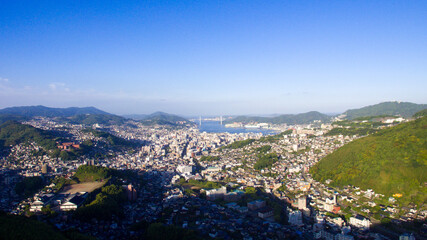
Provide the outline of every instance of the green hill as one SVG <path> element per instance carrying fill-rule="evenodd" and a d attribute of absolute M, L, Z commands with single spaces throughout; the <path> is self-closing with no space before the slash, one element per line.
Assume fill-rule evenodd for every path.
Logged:
<path fill-rule="evenodd" d="M 0 142 L 4 148 L 9 146 L 33 141 L 47 150 L 56 149 L 55 135 L 51 132 L 44 130 L 35 128 L 31 126 L 12 121 L 8 121 L 0 125 Z"/>
<path fill-rule="evenodd" d="M 424 185 L 427 181 L 427 135 L 427 116 L 410 122 L 401 124 L 391 128 L 381 130 L 375 134 L 356 140 L 342 147 L 324 158 L 310 170 L 314 179 L 323 182 L 328 179 L 333 180 L 331 185 L 336 186 L 344 186 L 349 185 L 358 186 L 364 189 L 372 189 L 376 192 L 390 196 L 395 193 L 399 193 L 403 194 L 402 200 L 407 203 L 412 202 L 418 204 L 425 202 L 427 198 L 427 190 Z"/>
<path fill-rule="evenodd" d="M 427 108 L 427 104 L 416 104 L 408 102 L 384 102 L 378 104 L 364 107 L 359 109 L 354 109 L 348 110 L 343 114 L 347 115 L 346 118 L 351 120 L 356 118 L 372 116 L 387 115 L 394 115 L 392 116 L 398 115 L 407 118 L 412 117 L 415 113 Z"/>
<path fill-rule="evenodd" d="M 112 176 L 115 170 L 106 167 L 82 165 L 83 166 L 79 166 L 74 176 L 75 177 L 81 182 L 87 182 L 98 181 L 106 179 Z"/>
<path fill-rule="evenodd" d="M 413 117 L 416 118 L 427 116 L 427 108 L 414 114 Z"/>
<path fill-rule="evenodd" d="M 93 148 L 93 144 L 87 144 L 87 141 L 80 144 L 80 149 L 74 149 L 70 151 L 62 151 L 57 148 L 57 141 L 59 142 L 70 141 L 61 137 L 54 132 L 40 129 L 27 125 L 12 121 L 8 121 L 0 125 L 0 154 L 8 155 L 11 146 L 23 143 L 35 142 L 44 149 L 42 150 L 31 152 L 29 153 L 38 156 L 48 154 L 52 157 L 60 157 L 64 160 L 70 160 L 90 153 Z M 107 140 L 118 144 L 119 141 L 113 137 L 111 137 Z"/>
<path fill-rule="evenodd" d="M 188 125 L 193 125 L 194 123 L 182 117 L 176 115 L 160 112 L 156 112 L 145 117 L 145 118 L 139 121 L 145 125 L 167 125 L 171 126 Z"/>
<path fill-rule="evenodd" d="M 83 132 L 88 133 L 92 133 L 95 137 L 103 139 L 104 142 L 110 146 L 110 147 L 119 149 L 122 148 L 131 148 L 140 146 L 140 144 L 139 143 L 124 139 L 125 138 L 118 137 L 110 133 L 93 129 L 84 129 Z"/>
<path fill-rule="evenodd" d="M 226 121 L 226 123 L 238 122 L 247 123 L 256 122 L 260 123 L 283 124 L 306 124 L 311 123 L 316 120 L 319 120 L 323 122 L 328 121 L 331 119 L 329 116 L 315 111 L 305 113 L 297 114 L 287 114 L 281 115 L 274 117 L 269 117 L 247 116 L 239 116 Z"/>

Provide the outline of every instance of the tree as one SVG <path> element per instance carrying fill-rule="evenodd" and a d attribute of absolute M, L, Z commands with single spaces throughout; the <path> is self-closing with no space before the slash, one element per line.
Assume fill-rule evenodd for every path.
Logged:
<path fill-rule="evenodd" d="M 25 178 L 15 186 L 15 192 L 18 194 L 23 194 L 24 196 L 28 196 L 32 195 L 42 188 L 44 186 L 44 182 L 42 178 L 40 177 L 27 177 Z"/>

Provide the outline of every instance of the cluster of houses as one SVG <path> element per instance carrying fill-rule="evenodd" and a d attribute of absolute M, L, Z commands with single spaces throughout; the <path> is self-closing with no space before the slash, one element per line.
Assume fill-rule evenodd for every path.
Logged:
<path fill-rule="evenodd" d="M 242 149 L 226 149 L 219 153 L 215 149 L 238 140 L 243 140 L 249 137 L 259 139 L 260 135 L 252 134 L 201 133 L 196 129 L 180 129 L 174 130 L 158 127 L 144 127 L 135 122 L 138 128 L 131 128 L 125 125 L 99 126 L 105 127 L 112 133 L 123 138 L 144 141 L 144 145 L 137 154 L 119 153 L 110 159 L 97 162 L 103 166 L 121 169 L 131 169 L 148 172 L 161 176 L 158 182 L 147 182 L 151 189 L 145 189 L 137 193 L 133 186 L 125 185 L 128 199 L 134 202 L 129 210 L 132 219 L 154 220 L 165 206 L 176 208 L 170 216 L 171 223 L 175 223 L 175 216 L 185 212 L 190 220 L 193 215 L 207 217 L 206 221 L 199 220 L 199 228 L 208 231 L 214 226 L 230 230 L 261 234 L 245 223 L 244 215 L 258 216 L 252 220 L 260 228 L 268 225 L 268 231 L 277 232 L 284 227 L 272 222 L 273 212 L 262 199 L 241 206 L 236 203 L 243 194 L 240 190 L 228 192 L 226 187 L 206 191 L 207 200 L 223 199 L 227 202 L 224 207 L 203 200 L 185 196 L 179 188 L 172 188 L 170 178 L 174 184 L 181 177 L 188 179 L 219 181 L 230 179 L 244 187 L 252 186 L 262 188 L 268 193 L 273 193 L 281 199 L 290 199 L 286 192 L 276 191 L 282 185 L 291 191 L 300 191 L 311 198 L 310 206 L 326 212 L 339 213 L 340 209 L 335 196 L 327 197 L 313 194 L 327 189 L 326 187 L 315 183 L 307 172 L 311 166 L 324 156 L 344 144 L 358 138 L 353 136 L 309 137 L 322 135 L 324 130 L 330 129 L 330 125 L 322 126 L 322 130 L 308 126 L 295 126 L 293 134 L 284 137 L 277 142 L 256 142 Z M 354 240 L 351 228 L 365 230 L 370 228 L 371 224 L 370 220 L 360 215 L 355 215 L 348 220 L 348 225 L 340 218 L 319 216 L 309 230 L 314 238 Z M 78 208 L 87 195 L 82 192 L 74 195 L 61 196 L 37 195 L 30 207 L 30 211 L 37 212 L 49 204 L 62 211 L 67 211 Z M 305 217 L 316 215 L 308 208 L 306 197 L 297 197 L 292 201 L 295 209 L 288 208 L 288 218 L 290 225 L 296 229 L 307 229 Z M 280 159 L 269 169 L 264 169 L 259 172 L 249 171 L 256 161 L 255 157 L 247 155 L 249 151 L 265 145 L 271 145 L 271 152 L 279 153 Z M 52 159 L 42 158 L 36 161 L 27 156 L 25 168 L 33 173 L 43 171 L 43 164 Z M 49 163 L 56 174 L 65 169 L 73 170 L 81 163 L 72 162 L 64 163 L 56 160 Z M 196 165 L 195 159 L 205 155 L 220 156 L 220 160 L 202 163 L 199 164 L 205 169 L 199 173 L 193 173 Z M 77 125 L 70 125 L 70 131 L 75 137 L 77 143 L 91 137 L 79 131 L 85 126 Z M 60 144 L 59 149 L 69 150 L 80 146 L 74 142 Z M 369 198 L 377 196 L 374 192 L 360 190 L 360 194 Z M 203 211 L 193 211 L 187 206 L 206 205 Z M 47 120 L 47 129 L 63 126 Z M 24 154 L 29 151 L 26 146 L 20 146 L 17 152 Z M 155 193 L 165 190 L 163 201 Z M 340 195 L 348 201 L 353 201 L 352 195 Z M 222 216 L 226 216 L 233 221 L 224 221 Z M 221 236 L 220 231 L 215 231 L 214 236 Z M 242 161 L 247 165 L 244 169 Z M 295 154 L 301 150 L 302 154 Z M 7 164 L 5 160 L 1 164 Z"/>

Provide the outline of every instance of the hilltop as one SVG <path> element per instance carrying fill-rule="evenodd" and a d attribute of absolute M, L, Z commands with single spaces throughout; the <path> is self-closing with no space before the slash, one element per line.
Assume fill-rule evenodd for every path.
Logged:
<path fill-rule="evenodd" d="M 325 114 L 315 111 L 310 112 L 297 114 L 285 114 L 273 117 L 269 117 L 247 116 L 238 116 L 226 121 L 226 123 L 236 122 L 247 123 L 256 122 L 261 123 L 282 124 L 286 123 L 287 124 L 306 124 L 311 123 L 316 120 L 319 120 L 323 122 L 328 121 L 332 118 Z"/>
<path fill-rule="evenodd" d="M 315 165 L 311 170 L 314 179 L 324 182 L 328 179 L 332 180 L 332 185 L 342 187 L 348 185 L 358 186 L 363 189 L 373 189 L 375 192 L 384 194 L 388 197 L 396 193 L 403 194 L 402 200 L 419 204 L 425 201 L 427 194 L 424 184 L 427 182 L 427 150 L 427 117 L 423 117 L 411 122 L 403 123 L 394 127 L 382 130 L 372 135 L 358 139 L 350 143 L 345 145 L 324 158 Z"/>
<path fill-rule="evenodd" d="M 412 117 L 416 113 L 424 109 L 427 109 L 427 104 L 418 104 L 407 102 L 385 102 L 377 104 L 368 106 L 357 109 L 350 109 L 343 113 L 346 115 L 346 118 L 351 120 L 362 117 L 374 116 L 387 115 L 391 115 L 395 116 L 398 115 L 407 118 Z"/>

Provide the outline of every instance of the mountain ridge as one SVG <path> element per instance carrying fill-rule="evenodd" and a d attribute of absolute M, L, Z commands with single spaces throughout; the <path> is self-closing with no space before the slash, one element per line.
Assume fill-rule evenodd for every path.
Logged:
<path fill-rule="evenodd" d="M 344 112 L 346 118 L 351 120 L 356 118 L 372 116 L 387 115 L 401 116 L 407 118 L 412 117 L 416 113 L 422 110 L 427 108 L 427 104 L 417 104 L 409 102 L 389 101 L 388 102 L 384 102 L 355 109 L 350 109 Z"/>
<path fill-rule="evenodd" d="M 88 114 L 94 114 L 113 115 L 113 114 L 100 110 L 94 107 L 79 107 L 57 108 L 53 108 L 40 105 L 35 106 L 25 106 L 11 107 L 0 109 L 0 114 L 17 115 L 15 116 L 34 117 L 40 116 L 45 117 L 70 117 L 75 115 Z"/>
<path fill-rule="evenodd" d="M 254 122 L 260 122 L 276 124 L 280 124 L 284 123 L 289 124 L 307 124 L 312 122 L 316 120 L 324 121 L 328 121 L 332 118 L 325 114 L 323 114 L 317 111 L 308 111 L 310 112 L 295 114 L 282 114 L 278 116 L 272 117 L 245 116 L 238 116 L 224 122 L 226 123 L 237 122 L 247 123 Z"/>

